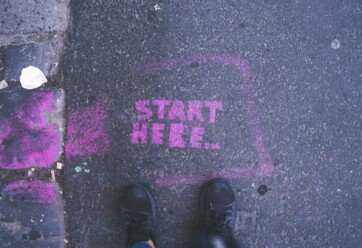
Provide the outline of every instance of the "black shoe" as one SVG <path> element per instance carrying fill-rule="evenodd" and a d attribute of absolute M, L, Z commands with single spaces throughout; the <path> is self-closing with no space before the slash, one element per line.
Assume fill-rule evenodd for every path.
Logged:
<path fill-rule="evenodd" d="M 126 222 L 125 227 L 127 235 L 127 246 L 129 247 L 135 243 L 145 241 L 152 240 L 154 243 L 154 234 L 153 232 L 155 223 L 156 211 L 156 204 L 154 199 L 150 192 L 143 186 L 138 184 L 127 187 L 123 194 L 121 199 L 122 201 L 121 206 L 125 213 L 126 218 Z"/>
<path fill-rule="evenodd" d="M 233 240 L 237 214 L 236 199 L 235 195 L 228 181 L 221 179 L 215 179 L 206 183 L 202 188 L 199 200 L 200 210 L 202 221 L 203 227 L 208 235 L 219 236 L 223 237 L 227 240 Z"/>

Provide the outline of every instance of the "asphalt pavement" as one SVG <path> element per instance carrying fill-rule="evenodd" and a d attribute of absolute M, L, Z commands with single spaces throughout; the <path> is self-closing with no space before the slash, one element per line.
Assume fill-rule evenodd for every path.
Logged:
<path fill-rule="evenodd" d="M 72 2 L 72 23 L 69 33 L 67 47 L 61 66 L 65 82 L 67 129 L 65 148 L 65 186 L 64 191 L 69 247 L 126 247 L 119 204 L 120 193 L 125 186 L 137 182 L 147 184 L 155 196 L 158 206 L 157 233 L 159 247 L 181 247 L 187 240 L 197 219 L 197 196 L 203 182 L 216 177 L 230 179 L 237 195 L 238 206 L 237 239 L 246 247 L 359 247 L 362 241 L 362 193 L 361 189 L 362 177 L 362 85 L 362 2 L 358 0 L 294 1 L 241 0 L 215 1 L 116 1 L 100 0 L 78 1 Z"/>

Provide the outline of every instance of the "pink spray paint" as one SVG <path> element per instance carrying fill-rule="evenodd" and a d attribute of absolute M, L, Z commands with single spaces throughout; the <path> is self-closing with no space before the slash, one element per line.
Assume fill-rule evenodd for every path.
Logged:
<path fill-rule="evenodd" d="M 144 114 L 139 114 L 138 116 L 138 120 L 147 120 L 152 116 L 152 112 L 149 105 L 150 105 L 150 101 L 148 100 L 141 100 L 136 102 L 136 110 L 137 110 Z"/>
<path fill-rule="evenodd" d="M 50 168 L 52 163 L 56 162 L 61 152 L 62 138 L 57 124 L 50 121 L 49 117 L 54 113 L 58 114 L 57 97 L 56 92 L 36 92 L 31 95 L 29 99 L 25 102 L 17 109 L 16 113 L 9 118 L 4 122 L 0 123 L 0 168 L 9 169 L 22 169 L 32 167 Z"/>
<path fill-rule="evenodd" d="M 143 123 L 142 124 L 137 122 L 133 124 L 133 130 L 131 136 L 131 142 L 134 144 L 138 144 L 139 140 L 141 144 L 146 144 L 147 142 L 147 132 L 148 128 L 147 124 Z"/>
<path fill-rule="evenodd" d="M 169 146 L 172 147 L 184 148 L 185 146 L 185 142 L 183 139 L 182 135 L 184 131 L 185 126 L 183 124 L 171 123 L 170 126 L 170 141 Z"/>
<path fill-rule="evenodd" d="M 163 144 L 163 136 L 164 124 L 156 123 L 155 122 L 152 126 L 152 144 L 161 145 Z"/>
<path fill-rule="evenodd" d="M 163 120 L 165 115 L 165 107 L 170 104 L 170 101 L 166 100 L 153 100 L 153 105 L 159 106 L 158 107 L 158 118 L 159 120 Z"/>
<path fill-rule="evenodd" d="M 174 120 L 185 121 L 186 117 L 185 112 L 185 108 L 183 102 L 178 100 L 175 100 L 172 105 L 169 111 L 169 120 Z"/>
<path fill-rule="evenodd" d="M 110 139 L 107 132 L 107 124 L 108 114 L 106 110 L 106 99 L 101 99 L 93 106 L 92 106 L 72 111 L 68 114 L 67 139 L 65 147 L 65 154 L 67 159 L 108 152 L 110 148 Z"/>
<path fill-rule="evenodd" d="M 54 187 L 52 183 L 48 182 L 44 182 L 39 180 L 29 182 L 21 180 L 18 180 L 13 182 L 6 185 L 3 191 L 4 191 L 5 196 L 19 197 L 25 201 L 30 202 L 48 203 L 49 204 L 57 202 L 58 197 Z"/>
<path fill-rule="evenodd" d="M 216 117 L 216 111 L 217 109 L 221 110 L 222 108 L 222 102 L 205 102 L 205 106 L 209 107 L 210 109 L 210 113 L 209 122 L 211 123 L 215 123 Z"/>
<path fill-rule="evenodd" d="M 203 138 L 204 132 L 204 128 L 202 127 L 192 127 L 190 139 L 190 147 L 195 148 L 200 148 L 202 147 L 202 143 L 201 143 Z"/>
<path fill-rule="evenodd" d="M 236 56 L 227 56 L 196 56 L 180 59 L 172 59 L 146 65 L 142 67 L 142 71 L 146 74 L 151 74 L 166 69 L 172 69 L 176 67 L 182 66 L 197 62 L 198 63 L 205 63 L 228 64 L 235 66 L 238 71 L 242 74 L 244 83 L 241 86 L 241 90 L 244 96 L 245 107 L 247 115 L 247 121 L 251 134 L 252 144 L 257 153 L 259 164 L 259 168 L 235 168 L 217 173 L 208 173 L 197 175 L 188 175 L 172 176 L 155 179 L 155 185 L 159 187 L 177 184 L 190 184 L 198 181 L 216 177 L 233 178 L 256 177 L 262 177 L 271 175 L 274 169 L 271 161 L 271 157 L 265 146 L 264 138 L 261 126 L 257 112 L 256 102 L 253 98 L 254 86 L 252 80 L 252 73 L 247 63 L 247 62 Z M 222 105 L 210 105 L 210 124 L 215 120 L 214 114 L 214 110 L 222 107 Z M 203 144 L 208 147 L 217 146 L 219 144 Z"/>
<path fill-rule="evenodd" d="M 202 143 L 204 132 L 204 126 L 215 125 L 217 113 L 222 109 L 222 102 L 216 101 L 189 101 L 156 99 L 152 101 L 148 100 L 137 100 L 135 108 L 139 119 L 133 125 L 131 136 L 131 144 L 146 144 L 150 143 L 154 145 L 159 145 L 166 144 L 173 148 L 184 148 L 188 147 L 202 149 L 200 148 L 211 149 L 221 149 L 221 145 L 217 143 L 214 144 Z M 208 123 L 205 123 L 205 118 L 202 111 L 209 114 L 209 119 Z M 158 123 L 154 123 L 157 116 Z M 151 142 L 147 139 L 151 135 Z M 185 143 L 185 139 L 190 142 Z M 164 133 L 166 131 L 169 133 Z"/>
<path fill-rule="evenodd" d="M 190 121 L 198 120 L 202 122 L 204 122 L 204 118 L 201 110 L 203 106 L 203 103 L 199 101 L 190 101 L 188 102 L 189 106 L 189 110 L 187 114 L 187 119 Z"/>

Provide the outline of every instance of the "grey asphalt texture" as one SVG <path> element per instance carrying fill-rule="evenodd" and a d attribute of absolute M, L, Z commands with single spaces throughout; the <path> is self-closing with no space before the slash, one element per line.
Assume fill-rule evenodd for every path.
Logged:
<path fill-rule="evenodd" d="M 158 203 L 157 233 L 159 247 L 182 247 L 197 220 L 197 198 L 201 184 L 209 178 L 221 176 L 229 177 L 237 195 L 238 207 L 237 239 L 246 247 L 359 247 L 362 242 L 362 175 L 361 170 L 362 148 L 362 2 L 358 0 L 294 1 L 241 0 L 215 1 L 118 1 L 98 0 L 80 1 L 74 0 L 72 8 L 73 19 L 63 63 L 68 112 L 90 108 L 103 99 L 107 116 L 104 127 L 110 141 L 109 148 L 67 160 L 65 175 L 65 194 L 69 247 L 126 247 L 119 204 L 120 193 L 125 186 L 137 182 L 148 184 Z M 176 120 L 158 120 L 154 108 L 151 119 L 142 123 L 164 123 L 165 138 L 162 145 L 152 145 L 150 135 L 146 144 L 132 144 L 130 136 L 138 115 L 136 101 L 160 99 L 201 102 L 220 101 L 223 105 L 222 110 L 217 110 L 215 123 L 209 123 L 209 113 L 204 109 L 205 122 L 185 122 L 188 128 L 184 133 L 185 148 L 170 147 L 168 137 L 172 124 L 181 122 Z M 204 128 L 203 142 L 219 143 L 221 150 L 189 147 L 190 129 L 196 125 Z M 242 62 L 245 70 L 239 69 L 234 65 Z"/>

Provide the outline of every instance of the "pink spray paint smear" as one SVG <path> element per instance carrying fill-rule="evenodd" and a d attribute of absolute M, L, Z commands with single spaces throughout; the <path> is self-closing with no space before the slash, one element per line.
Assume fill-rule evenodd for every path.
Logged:
<path fill-rule="evenodd" d="M 56 162 L 61 152 L 62 135 L 59 130 L 58 124 L 50 121 L 50 116 L 57 116 L 61 119 L 57 103 L 57 96 L 55 92 L 36 92 L 31 95 L 30 98 L 17 108 L 15 114 L 0 124 L 0 168 L 9 169 L 22 169 L 32 167 L 50 168 L 52 163 Z"/>
<path fill-rule="evenodd" d="M 106 99 L 100 99 L 94 106 L 86 107 L 85 108 L 72 111 L 68 114 L 67 141 L 65 147 L 65 154 L 67 159 L 82 157 L 90 155 L 108 152 L 110 148 L 110 139 L 107 132 L 107 124 L 108 114 L 106 108 Z"/>
<path fill-rule="evenodd" d="M 45 203 L 49 204 L 57 202 L 58 199 L 56 190 L 52 183 L 48 182 L 44 182 L 39 180 L 29 182 L 21 180 L 18 180 L 13 182 L 6 185 L 3 191 L 6 197 L 18 198 L 22 200 L 22 201 L 31 202 Z"/>

